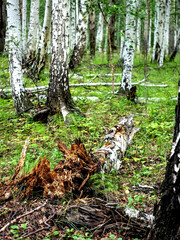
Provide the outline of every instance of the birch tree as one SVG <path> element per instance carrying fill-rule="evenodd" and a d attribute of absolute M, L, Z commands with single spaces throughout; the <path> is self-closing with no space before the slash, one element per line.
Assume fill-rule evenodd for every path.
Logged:
<path fill-rule="evenodd" d="M 86 39 L 88 23 L 87 22 L 87 15 L 86 4 L 86 0 L 81 0 L 81 4 L 80 6 L 78 20 L 76 38 L 76 43 L 74 47 L 73 52 L 71 56 L 69 65 L 70 69 L 74 69 L 81 61 L 84 53 L 84 51 L 86 44 Z"/>
<path fill-rule="evenodd" d="M 48 50 L 50 42 L 50 38 L 51 22 L 51 16 L 52 4 L 52 0 L 46 0 L 45 11 L 43 27 L 41 34 L 40 40 L 37 53 L 36 59 L 33 64 L 33 71 L 34 73 L 38 73 L 44 68 Z"/>
<path fill-rule="evenodd" d="M 169 31 L 169 22 L 170 10 L 171 0 L 166 0 L 166 6 L 165 15 L 165 19 L 163 33 L 162 45 L 161 47 L 159 59 L 159 67 L 162 67 L 163 65 L 164 58 L 165 54 L 165 49 L 167 52 L 168 47 L 168 43 Z"/>
<path fill-rule="evenodd" d="M 38 40 L 39 24 L 39 0 L 31 0 L 30 15 L 29 31 L 28 34 L 28 55 L 27 59 L 30 60 L 34 59 L 37 47 Z"/>
<path fill-rule="evenodd" d="M 70 7 L 70 49 L 73 50 L 75 46 L 76 42 L 76 2 L 73 0 L 71 0 L 70 3 L 71 4 Z"/>
<path fill-rule="evenodd" d="M 67 121 L 67 115 L 75 111 L 80 112 L 79 110 L 73 101 L 71 95 L 69 88 L 69 80 L 68 76 L 69 68 L 69 25 L 70 21 L 69 10 L 69 0 L 52 0 L 52 21 L 51 52 L 51 57 L 50 78 L 48 94 L 48 104 L 52 113 L 56 113 L 61 112 L 65 121 Z"/>
<path fill-rule="evenodd" d="M 7 20 L 9 36 L 9 67 L 10 79 L 12 91 L 12 95 L 17 114 L 19 114 L 31 108 L 32 106 L 31 102 L 29 100 L 26 92 L 24 86 L 23 76 L 22 69 L 22 52 L 21 31 L 20 14 L 19 5 L 19 1 L 17 0 L 7 0 Z"/>
<path fill-rule="evenodd" d="M 119 92 L 120 93 L 128 94 L 131 88 L 131 82 L 133 65 L 134 55 L 135 42 L 136 28 L 136 21 L 134 13 L 136 8 L 136 1 L 134 0 L 127 0 L 126 4 L 126 21 L 125 38 L 123 54 L 123 69 L 121 82 L 121 86 Z"/>
<path fill-rule="evenodd" d="M 180 214 L 180 79 L 179 81 L 179 86 L 178 101 L 175 112 L 176 117 L 174 131 L 173 142 L 170 156 L 167 164 L 165 178 L 162 185 L 161 190 L 162 196 L 161 194 L 161 199 L 156 211 L 155 215 L 155 219 L 152 230 L 150 235 L 149 240 L 156 240 L 154 239 L 163 240 L 168 240 L 173 239 L 171 240 L 179 239 Z"/>
<path fill-rule="evenodd" d="M 89 35 L 90 51 L 90 55 L 91 57 L 95 57 L 95 41 L 96 43 L 95 36 L 96 38 L 95 31 L 95 10 L 93 6 L 92 5 L 90 10 L 89 17 Z"/>
<path fill-rule="evenodd" d="M 102 52 L 102 48 L 103 36 L 103 30 L 104 22 L 103 17 L 101 12 L 99 12 L 99 15 L 97 27 L 96 42 L 96 47 L 99 52 Z"/>
<path fill-rule="evenodd" d="M 22 48 L 24 55 L 27 51 L 26 47 L 27 48 L 26 34 L 27 28 L 27 0 L 22 0 Z"/>
<path fill-rule="evenodd" d="M 156 10 L 155 22 L 154 39 L 153 50 L 152 57 L 152 61 L 159 61 L 161 48 L 162 48 L 163 40 L 164 20 L 165 22 L 165 0 L 157 0 L 155 8 Z"/>

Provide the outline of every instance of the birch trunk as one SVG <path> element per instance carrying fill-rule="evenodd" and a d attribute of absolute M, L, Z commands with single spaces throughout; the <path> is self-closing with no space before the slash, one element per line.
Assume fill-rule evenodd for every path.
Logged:
<path fill-rule="evenodd" d="M 0 0 L 0 52 L 3 52 L 4 50 L 5 42 L 6 26 L 6 19 L 7 21 L 6 17 L 7 19 L 6 12 L 6 0 Z"/>
<path fill-rule="evenodd" d="M 69 67 L 70 69 L 74 69 L 80 63 L 82 59 L 84 54 L 84 50 L 86 45 L 87 25 L 87 15 L 86 6 L 86 2 L 85 0 L 81 0 L 81 4 L 79 14 L 79 21 L 77 27 L 77 32 L 76 37 L 77 35 L 76 42 L 76 43 L 74 47 L 73 52 L 70 59 Z"/>
<path fill-rule="evenodd" d="M 176 116 L 174 131 L 173 142 L 170 157 L 167 164 L 165 178 L 162 185 L 161 189 L 162 195 L 161 200 L 158 206 L 157 210 L 155 214 L 155 219 L 151 233 L 148 239 L 155 240 L 155 239 L 162 240 L 168 240 L 173 239 L 171 240 L 179 239 L 180 213 L 180 80 L 179 84 L 178 103 L 175 110 Z"/>
<path fill-rule="evenodd" d="M 70 8 L 70 49 L 73 50 L 75 46 L 76 42 L 76 2 L 73 0 L 71 0 L 70 5 L 71 3 Z"/>
<path fill-rule="evenodd" d="M 75 111 L 81 112 L 77 108 L 75 104 L 72 99 L 69 88 L 69 80 L 68 76 L 69 68 L 69 25 L 70 21 L 69 10 L 69 0 L 52 0 L 52 33 L 51 40 L 52 48 L 51 57 L 50 78 L 48 94 L 48 104 L 52 113 L 56 113 L 61 112 L 65 121 L 67 121 L 67 115 Z"/>
<path fill-rule="evenodd" d="M 31 108 L 33 106 L 32 105 L 29 100 L 26 92 L 24 86 L 23 76 L 22 69 L 22 50 L 21 33 L 20 12 L 19 5 L 19 1 L 17 0 L 8 0 L 7 3 L 7 20 L 9 36 L 9 65 L 10 79 L 12 91 L 12 96 L 16 110 L 17 113 L 19 114 Z"/>
<path fill-rule="evenodd" d="M 95 32 L 95 10 L 93 9 L 91 9 L 89 17 L 89 32 L 90 48 L 90 55 L 91 57 L 95 57 L 95 35 L 96 37 Z"/>
<path fill-rule="evenodd" d="M 30 21 L 29 25 L 28 40 L 28 55 L 27 59 L 30 60 L 34 59 L 37 47 L 38 40 L 39 24 L 39 0 L 31 0 L 31 4 Z"/>
<path fill-rule="evenodd" d="M 141 20 L 139 16 L 137 20 L 136 36 L 136 48 L 139 53 L 140 51 L 140 47 L 141 33 Z"/>
<path fill-rule="evenodd" d="M 121 83 L 121 89 L 120 87 L 119 93 L 128 94 L 131 88 L 131 82 L 133 65 L 134 55 L 135 44 L 136 26 L 136 20 L 134 14 L 131 13 L 134 12 L 136 8 L 136 1 L 134 0 L 133 1 L 127 0 L 126 13 L 126 27 L 125 40 L 123 56 L 124 63 L 123 64 L 123 69 Z"/>
<path fill-rule="evenodd" d="M 115 42 L 115 26 L 116 16 L 115 12 L 113 13 L 112 13 L 109 19 L 109 26 L 110 32 L 111 44 L 112 50 L 115 50 L 116 49 Z M 111 6 L 115 5 L 115 0 L 111 0 Z"/>
<path fill-rule="evenodd" d="M 174 38 L 175 22 L 175 9 L 176 7 L 175 0 L 172 0 L 171 2 L 170 17 L 170 21 L 169 36 L 169 52 L 168 50 L 169 55 L 171 55 L 174 49 Z"/>
<path fill-rule="evenodd" d="M 156 12 L 155 24 L 154 39 L 153 52 L 152 57 L 152 61 L 159 61 L 161 48 L 162 48 L 163 37 L 163 33 L 165 18 L 165 0 L 158 0 L 156 3 L 156 8 L 155 6 Z"/>
<path fill-rule="evenodd" d="M 165 50 L 167 50 L 167 38 L 169 35 L 169 24 L 170 8 L 171 0 L 166 0 L 166 4 L 165 19 L 163 34 L 162 44 L 159 58 L 159 67 L 162 67 L 163 65 L 165 54 Z"/>
<path fill-rule="evenodd" d="M 103 17 L 101 12 L 100 11 L 99 16 L 97 28 L 96 43 L 96 49 L 100 52 L 102 52 L 102 48 L 103 34 L 103 28 L 104 22 Z"/>
<path fill-rule="evenodd" d="M 46 0 L 45 11 L 43 27 L 41 34 L 41 36 L 38 48 L 36 59 L 33 64 L 33 72 L 39 74 L 42 69 L 43 69 L 45 65 L 45 61 L 47 56 L 48 48 L 50 43 L 50 39 L 51 21 L 52 1 L 52 0 Z"/>
<path fill-rule="evenodd" d="M 148 0 L 146 4 L 146 13 L 144 21 L 144 25 L 143 38 L 143 54 L 147 55 L 148 51 L 149 38 L 149 34 L 150 20 L 149 14 L 150 10 L 149 7 L 150 9 L 149 3 L 150 5 L 149 1 L 150 0 Z"/>
<path fill-rule="evenodd" d="M 22 45 L 23 55 L 25 55 L 27 51 L 27 48 L 26 50 L 27 46 L 26 36 L 27 26 L 27 0 L 22 0 Z"/>

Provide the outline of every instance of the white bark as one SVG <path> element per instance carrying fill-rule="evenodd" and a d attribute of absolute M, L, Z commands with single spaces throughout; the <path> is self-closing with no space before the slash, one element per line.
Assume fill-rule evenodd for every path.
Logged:
<path fill-rule="evenodd" d="M 27 23 L 27 0 L 22 0 L 22 48 L 24 56 L 26 52 L 26 46 L 27 48 L 26 43 L 27 42 L 26 39 Z"/>
<path fill-rule="evenodd" d="M 76 43 L 76 2 L 73 0 L 71 0 L 70 13 L 70 48 L 72 51 Z"/>
<path fill-rule="evenodd" d="M 123 157 L 127 149 L 128 145 L 130 145 L 134 136 L 134 135 L 138 130 L 139 132 L 139 128 L 135 128 L 132 122 L 133 118 L 133 114 L 132 116 L 126 117 L 119 122 L 116 126 L 114 126 L 104 138 L 107 142 L 104 146 L 94 152 L 93 154 L 103 161 L 104 160 L 105 162 L 102 168 L 102 172 L 109 172 L 115 169 L 118 170 L 120 169 Z"/>
<path fill-rule="evenodd" d="M 34 58 L 37 47 L 38 40 L 39 26 L 39 0 L 31 0 L 31 4 L 30 21 L 29 25 L 28 40 L 28 50 L 30 58 Z"/>
<path fill-rule="evenodd" d="M 103 25 L 104 22 L 103 17 L 101 12 L 100 11 L 99 16 L 97 28 L 96 44 L 96 47 L 99 52 L 102 52 L 102 48 L 103 34 L 103 27 L 104 23 Z"/>
<path fill-rule="evenodd" d="M 81 0 L 81 5 L 79 11 L 79 20 L 77 26 L 76 41 L 70 61 L 69 65 L 71 69 L 72 69 L 78 65 L 81 61 L 84 53 L 84 51 L 86 44 L 86 37 L 88 24 L 87 21 L 87 15 L 86 4 L 86 0 Z"/>
<path fill-rule="evenodd" d="M 135 11 L 136 7 L 136 1 L 134 0 L 127 0 L 126 15 L 126 24 L 125 43 L 123 55 L 123 60 L 124 60 L 122 76 L 121 83 L 121 89 L 125 92 L 129 92 L 131 88 L 131 84 L 132 72 L 134 56 L 135 43 L 136 25 L 136 21 L 135 17 L 132 13 L 132 11 Z"/>
<path fill-rule="evenodd" d="M 28 100 L 24 86 L 22 67 L 22 52 L 21 31 L 20 15 L 19 6 L 19 1 L 17 0 L 8 0 L 7 3 L 7 18 L 9 37 L 9 68 L 11 85 L 12 91 L 12 95 L 15 107 L 18 114 L 26 110 L 32 106 Z"/>
<path fill-rule="evenodd" d="M 152 20 L 150 17 L 149 22 L 149 31 L 148 38 L 149 36 L 148 41 L 148 47 L 147 51 L 148 53 L 151 49 L 151 41 L 152 37 L 151 39 L 152 25 Z"/>
<path fill-rule="evenodd" d="M 78 110 L 75 104 L 72 99 L 69 89 L 69 79 L 68 75 L 69 67 L 69 27 L 70 21 L 69 4 L 69 0 L 52 0 L 52 30 L 51 43 L 52 47 L 51 58 L 50 79 L 48 93 L 48 102 L 51 112 L 61 112 L 65 121 L 67 120 L 67 115 L 73 112 Z"/>
<path fill-rule="evenodd" d="M 162 47 L 163 37 L 163 33 L 165 17 L 165 0 L 157 0 L 155 9 L 156 9 L 155 27 L 154 36 L 153 52 L 152 55 L 152 61 L 156 60 L 159 61 L 160 53 L 160 51 Z"/>
<path fill-rule="evenodd" d="M 48 51 L 48 49 L 50 42 L 51 18 L 52 4 L 52 0 L 46 0 L 45 11 L 43 27 L 41 32 L 41 36 L 38 48 L 38 52 L 37 55 L 35 63 L 34 61 L 35 67 L 34 65 L 35 71 L 36 72 L 38 72 L 38 74 L 43 67 L 45 63 L 45 59 Z"/>
<path fill-rule="evenodd" d="M 139 16 L 138 16 L 137 20 L 136 33 L 136 49 L 139 53 L 140 51 L 140 47 L 141 33 L 141 20 Z M 139 2 L 138 0 L 137 6 L 138 8 Z"/>
<path fill-rule="evenodd" d="M 166 3 L 165 19 L 163 34 L 162 44 L 161 49 L 159 60 L 159 67 L 162 67 L 163 65 L 165 53 L 165 50 L 169 49 L 168 48 L 168 44 L 169 28 L 169 24 L 170 10 L 171 0 L 167 0 Z"/>
<path fill-rule="evenodd" d="M 78 25 L 79 19 L 79 0 L 75 0 L 76 2 L 76 27 Z M 76 37 L 76 44 L 77 42 L 77 35 Z"/>
<path fill-rule="evenodd" d="M 120 59 L 122 62 L 123 58 L 123 53 L 125 41 L 125 38 L 124 33 L 125 32 L 121 31 L 121 39 L 120 52 Z"/>

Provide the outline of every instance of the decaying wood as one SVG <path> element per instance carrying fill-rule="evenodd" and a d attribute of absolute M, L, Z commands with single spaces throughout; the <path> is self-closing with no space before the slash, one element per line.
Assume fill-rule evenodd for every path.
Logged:
<path fill-rule="evenodd" d="M 4 183 L 4 187 L 2 187 L 2 192 L 0 195 L 0 199 L 7 200 L 12 194 L 12 190 L 14 186 L 18 187 L 23 186 L 22 192 L 21 196 L 29 197 L 33 191 L 42 191 L 44 197 L 51 198 L 57 197 L 59 198 L 68 192 L 74 192 L 81 195 L 85 188 L 86 189 L 88 180 L 93 174 L 102 170 L 104 172 L 108 172 L 114 169 L 119 169 L 124 155 L 128 146 L 132 141 L 134 135 L 139 129 L 134 127 L 132 122 L 133 116 L 126 117 L 112 128 L 109 131 L 104 138 L 106 142 L 104 146 L 92 153 L 88 153 L 80 140 L 76 140 L 74 144 L 71 145 L 71 149 L 69 149 L 59 140 L 58 146 L 59 150 L 63 153 L 64 157 L 52 171 L 50 168 L 50 162 L 46 158 L 40 159 L 38 163 L 31 172 L 18 178 L 16 178 L 24 163 L 24 158 L 21 158 L 11 181 Z M 24 148 L 27 150 L 27 141 Z"/>
<path fill-rule="evenodd" d="M 102 168 L 104 172 L 105 171 L 108 172 L 114 169 L 120 169 L 123 157 L 128 147 L 131 143 L 134 135 L 138 130 L 139 132 L 139 128 L 135 128 L 132 121 L 133 119 L 133 115 L 130 116 L 125 118 L 119 122 L 119 123 L 109 130 L 109 133 L 103 138 L 107 141 L 105 145 L 99 149 L 94 152 L 93 155 L 97 157 L 99 159 L 103 160 L 105 163 Z"/>
<path fill-rule="evenodd" d="M 17 165 L 14 173 L 11 180 L 13 181 L 18 175 L 22 169 L 23 165 L 24 167 L 25 158 L 27 151 L 27 150 L 29 146 L 29 136 L 25 141 L 24 147 L 23 147 L 20 158 Z"/>

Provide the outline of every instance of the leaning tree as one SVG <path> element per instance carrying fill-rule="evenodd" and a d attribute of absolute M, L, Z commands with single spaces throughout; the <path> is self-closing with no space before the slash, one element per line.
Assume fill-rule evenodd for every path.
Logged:
<path fill-rule="evenodd" d="M 50 108 L 51 113 L 56 113 L 61 112 L 65 121 L 67 120 L 67 115 L 76 112 L 80 113 L 80 111 L 75 104 L 71 96 L 69 88 L 69 79 L 68 75 L 69 69 L 69 23 L 70 21 L 69 0 L 52 0 L 52 22 L 51 29 L 52 27 L 51 42 L 51 53 L 50 74 L 50 78 L 48 94 L 48 104 Z"/>
<path fill-rule="evenodd" d="M 176 240 L 180 239 L 180 78 L 179 81 L 179 85 L 178 102 L 175 111 L 176 118 L 175 123 L 173 141 L 170 157 L 169 157 L 166 169 L 165 179 L 164 180 L 161 188 L 162 196 L 156 211 L 155 215 L 155 219 L 152 230 L 148 239 L 151 240 Z"/>

